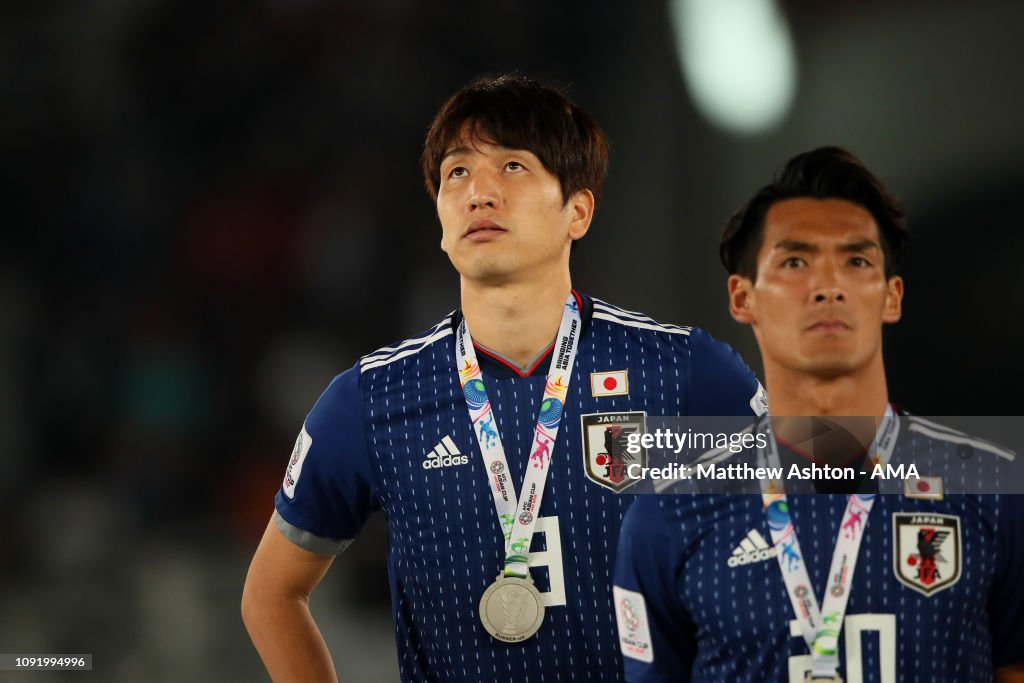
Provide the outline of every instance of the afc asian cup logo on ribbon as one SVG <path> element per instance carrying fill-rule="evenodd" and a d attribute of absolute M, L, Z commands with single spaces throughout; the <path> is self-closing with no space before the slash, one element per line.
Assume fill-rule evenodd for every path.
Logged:
<path fill-rule="evenodd" d="M 898 580 L 906 586 L 926 596 L 930 596 L 959 582 L 962 569 L 962 546 L 960 517 L 931 513 L 893 513 L 894 571 Z"/>

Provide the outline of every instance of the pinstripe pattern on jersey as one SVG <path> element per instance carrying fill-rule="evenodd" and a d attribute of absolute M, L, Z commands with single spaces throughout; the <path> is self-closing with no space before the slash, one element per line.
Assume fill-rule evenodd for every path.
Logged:
<path fill-rule="evenodd" d="M 582 339 L 540 514 L 558 518 L 567 606 L 549 607 L 539 634 L 514 648 L 491 638 L 479 624 L 477 601 L 502 567 L 503 545 L 486 484 L 486 476 L 453 368 L 454 340 L 440 325 L 415 343 L 397 346 L 361 368 L 371 458 L 381 485 L 381 504 L 389 518 L 390 572 L 393 585 L 400 670 L 404 680 L 620 681 L 621 673 L 610 588 L 619 524 L 633 496 L 614 494 L 585 478 L 580 414 L 644 409 L 650 414 L 679 414 L 683 409 L 685 342 L 678 330 L 639 328 L 636 320 L 605 320 L 595 316 Z M 527 452 L 545 379 L 542 375 L 523 378 L 486 379 L 498 427 L 509 454 L 509 468 L 518 489 L 525 472 Z M 468 466 L 425 471 L 420 467 L 424 452 L 448 435 L 471 460 Z M 624 368 L 630 372 L 630 395 L 596 398 L 586 391 L 590 372 Z M 547 591 L 550 580 L 546 567 L 531 571 L 540 590 Z M 530 550 L 545 549 L 546 538 L 538 533 Z"/>
<path fill-rule="evenodd" d="M 549 604 L 539 633 L 524 643 L 509 645 L 490 638 L 479 621 L 478 600 L 503 567 L 504 542 L 488 488 L 489 466 L 483 463 L 454 365 L 455 341 L 452 314 L 420 335 L 369 354 L 353 370 L 336 378 L 307 419 L 318 427 L 293 501 L 278 493 L 278 511 L 301 531 L 313 526 L 335 536 L 359 529 L 371 509 L 382 508 L 388 520 L 388 565 L 400 672 L 403 681 L 523 681 L 527 683 L 563 681 L 618 682 L 622 677 L 611 591 L 614 557 L 622 518 L 634 496 L 616 493 L 587 478 L 581 414 L 643 412 L 649 415 L 718 414 L 724 410 L 746 414 L 757 383 L 737 355 L 699 330 L 660 324 L 645 316 L 586 299 L 592 311 L 582 335 L 556 443 L 552 445 L 549 478 L 538 516 L 552 532 L 534 535 L 530 555 L 546 552 L 560 560 L 565 595 L 564 604 Z M 520 490 L 545 379 L 543 372 L 524 377 L 482 362 L 496 425 L 508 454 L 509 476 Z M 588 390 L 591 372 L 628 372 L 629 394 L 595 396 Z M 424 462 L 439 442 L 467 456 L 467 463 L 449 467 L 424 467 Z M 531 574 L 542 593 L 551 586 L 555 562 L 545 566 L 531 556 Z M 554 546 L 555 528 L 562 541 Z"/>

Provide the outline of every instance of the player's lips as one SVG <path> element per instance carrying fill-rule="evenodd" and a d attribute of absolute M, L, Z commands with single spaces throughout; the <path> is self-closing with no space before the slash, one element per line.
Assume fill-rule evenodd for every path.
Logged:
<path fill-rule="evenodd" d="M 464 238 L 474 241 L 487 241 L 495 238 L 507 232 L 507 230 L 495 222 L 487 219 L 479 219 L 470 223 L 464 233 Z"/>
<path fill-rule="evenodd" d="M 829 333 L 834 334 L 849 331 L 852 327 L 844 321 L 839 319 L 824 319 L 816 322 L 808 326 L 807 330 L 812 332 Z"/>

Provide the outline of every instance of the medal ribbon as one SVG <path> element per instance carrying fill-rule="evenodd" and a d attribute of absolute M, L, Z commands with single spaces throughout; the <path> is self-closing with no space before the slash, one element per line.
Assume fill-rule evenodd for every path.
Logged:
<path fill-rule="evenodd" d="M 850 494 L 840 525 L 826 582 L 826 592 L 820 607 L 809 577 L 791 517 L 783 482 L 779 480 L 761 481 L 763 504 L 781 573 L 796 617 L 812 657 L 812 677 L 836 680 L 838 668 L 838 643 L 860 546 L 876 494 Z M 887 463 L 895 446 L 899 420 L 888 405 L 880 428 L 872 445 L 876 455 L 868 460 L 870 466 Z M 775 440 L 772 435 L 768 440 L 767 462 L 770 467 L 781 467 Z M 760 459 L 766 460 L 763 451 Z"/>
<path fill-rule="evenodd" d="M 456 341 L 456 359 L 458 374 L 487 474 L 499 522 L 505 541 L 504 576 L 529 577 L 528 553 L 540 507 L 553 449 L 556 440 L 573 369 L 582 322 L 576 297 L 570 292 L 563 312 L 540 405 L 526 473 L 523 482 L 521 498 L 517 497 L 504 450 L 465 318 L 461 320 Z"/>

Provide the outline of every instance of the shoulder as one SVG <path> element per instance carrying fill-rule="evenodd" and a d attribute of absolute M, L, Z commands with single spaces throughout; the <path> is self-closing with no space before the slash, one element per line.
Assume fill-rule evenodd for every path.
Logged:
<path fill-rule="evenodd" d="M 975 453 L 982 454 L 986 457 L 993 457 L 1012 462 L 1017 456 L 1011 449 L 991 441 L 977 437 L 937 422 L 913 415 L 901 415 L 902 428 L 919 444 L 957 453 L 961 458 L 970 457 Z"/>
<path fill-rule="evenodd" d="M 632 329 L 633 330 L 660 333 L 688 337 L 693 329 L 688 326 L 681 326 L 661 323 L 644 314 L 620 308 L 598 299 L 594 298 L 592 320 L 598 325 L 603 324 Z"/>
<path fill-rule="evenodd" d="M 1024 463 L 1013 450 L 1003 445 L 925 418 L 902 415 L 896 451 L 892 454 L 898 465 L 915 466 L 917 476 L 938 478 L 944 494 L 1005 494 L 1023 492 L 1021 470 Z M 978 429 L 986 433 L 1004 434 L 999 424 L 977 423 Z M 1017 441 L 1012 435 L 1008 435 L 1011 440 Z"/>
<path fill-rule="evenodd" d="M 619 553 L 624 559 L 627 554 L 634 563 L 638 559 L 648 558 L 659 553 L 659 549 L 664 550 L 673 537 L 673 531 L 669 526 L 661 506 L 663 495 L 644 494 L 636 497 L 624 516 L 619 535 Z M 640 562 L 641 567 L 646 562 Z"/>
<path fill-rule="evenodd" d="M 664 515 L 661 509 L 659 496 L 650 494 L 638 495 L 628 509 L 624 523 L 637 528 L 644 529 L 654 525 L 664 523 Z"/>
<path fill-rule="evenodd" d="M 716 357 L 731 363 L 740 357 L 729 345 L 716 339 L 705 330 L 694 326 L 662 323 L 645 314 L 620 308 L 595 298 L 593 302 L 592 320 L 595 325 L 606 325 L 620 328 L 639 337 L 663 336 L 667 340 L 686 347 L 690 355 L 697 354 L 709 357 Z"/>
<path fill-rule="evenodd" d="M 420 354 L 441 340 L 454 334 L 452 324 L 455 312 L 453 311 L 435 325 L 421 333 L 405 340 L 379 349 L 362 357 L 359 363 L 360 373 L 365 373 Z"/>
<path fill-rule="evenodd" d="M 683 410 L 689 415 L 734 415 L 763 414 L 766 401 L 763 390 L 750 369 L 736 351 L 727 344 L 714 338 L 701 328 L 660 323 L 649 316 L 617 307 L 597 299 L 593 299 L 593 326 L 597 334 L 617 338 L 625 350 L 640 348 L 645 357 L 670 360 L 680 372 L 686 386 Z"/>

